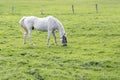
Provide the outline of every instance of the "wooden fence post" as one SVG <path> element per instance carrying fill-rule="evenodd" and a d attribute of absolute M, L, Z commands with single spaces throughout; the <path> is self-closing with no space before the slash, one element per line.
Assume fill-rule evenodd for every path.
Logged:
<path fill-rule="evenodd" d="M 12 5 L 11 10 L 12 14 L 14 14 L 14 5 Z"/>
<path fill-rule="evenodd" d="M 44 13 L 43 5 L 40 6 L 40 12 L 42 16 Z"/>
<path fill-rule="evenodd" d="M 12 14 L 14 14 L 14 5 L 12 5 L 11 10 Z"/>
<path fill-rule="evenodd" d="M 72 11 L 74 15 L 74 5 L 72 3 Z"/>
<path fill-rule="evenodd" d="M 44 13 L 42 7 L 40 10 L 41 15 L 45 14 Z"/>
<path fill-rule="evenodd" d="M 96 13 L 98 13 L 98 4 L 96 4 Z"/>

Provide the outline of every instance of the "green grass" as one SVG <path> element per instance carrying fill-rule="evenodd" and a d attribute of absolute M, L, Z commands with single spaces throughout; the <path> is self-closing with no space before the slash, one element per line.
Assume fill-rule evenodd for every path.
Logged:
<path fill-rule="evenodd" d="M 19 0 L 21 1 L 13 0 L 0 0 L 0 80 L 120 80 L 119 73 L 120 67 L 120 4 L 119 6 L 120 1 L 118 0 L 63 0 Z M 57 31 L 57 36 L 58 46 L 55 46 L 53 37 L 51 35 L 51 47 L 46 46 L 47 36 L 47 32 L 43 32 L 35 31 L 32 32 L 32 36 L 33 42 L 37 45 L 33 46 L 29 45 L 29 40 L 27 40 L 27 44 L 23 46 L 23 37 L 22 30 L 18 22 L 22 16 L 31 16 L 31 15 L 40 17 L 44 17 L 50 15 L 52 15 L 56 17 L 62 22 L 67 33 L 68 42 L 68 46 L 66 47 L 61 46 L 61 42 L 59 40 L 59 34 Z M 75 14 L 72 14 L 71 7 L 73 3 L 75 7 Z M 98 5 L 99 10 L 96 14 L 95 7 L 96 2 Z M 40 11 L 42 8 L 44 12 L 44 15 L 41 15 Z M 11 8 L 14 4 L 14 13 L 12 13 Z"/>

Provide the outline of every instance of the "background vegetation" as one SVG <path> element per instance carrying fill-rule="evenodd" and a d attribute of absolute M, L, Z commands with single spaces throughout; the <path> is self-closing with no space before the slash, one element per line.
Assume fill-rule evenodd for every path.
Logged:
<path fill-rule="evenodd" d="M 120 4 L 119 6 L 120 0 L 0 0 L 0 79 L 3 80 L 119 80 L 120 71 Z M 62 22 L 67 33 L 68 42 L 68 46 L 66 47 L 61 46 L 59 39 L 59 34 L 57 31 L 57 40 L 59 45 L 55 47 L 53 37 L 51 37 L 51 47 L 49 48 L 46 44 L 47 36 L 47 32 L 32 31 L 32 38 L 36 46 L 31 46 L 28 39 L 27 45 L 23 45 L 23 39 L 22 30 L 18 22 L 22 16 L 34 16 L 43 17 L 51 15 L 56 17 Z M 72 4 L 74 4 L 75 13 L 72 15 Z M 98 14 L 96 11 L 95 4 L 98 4 Z M 42 10 L 43 14 L 40 14 Z"/>

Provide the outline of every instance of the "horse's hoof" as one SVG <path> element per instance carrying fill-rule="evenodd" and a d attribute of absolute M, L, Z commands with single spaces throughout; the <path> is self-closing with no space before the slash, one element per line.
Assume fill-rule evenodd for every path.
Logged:
<path fill-rule="evenodd" d="M 35 46 L 35 44 L 33 43 L 30 45 Z"/>

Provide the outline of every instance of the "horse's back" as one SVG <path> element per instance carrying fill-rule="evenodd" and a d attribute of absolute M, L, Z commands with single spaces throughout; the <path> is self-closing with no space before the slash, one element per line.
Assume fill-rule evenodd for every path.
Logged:
<path fill-rule="evenodd" d="M 48 16 L 43 18 L 39 18 L 35 16 L 30 16 L 26 17 L 21 18 L 21 20 L 19 22 L 20 24 L 25 26 L 27 28 L 32 29 L 33 27 L 38 30 L 43 31 L 48 31 L 48 29 L 54 30 L 59 28 L 62 27 L 63 27 L 60 21 L 56 18 L 52 16 Z"/>
<path fill-rule="evenodd" d="M 19 21 L 19 24 L 22 25 L 28 23 L 29 23 L 35 18 L 37 18 L 33 16 L 27 17 L 26 16 L 22 17 Z"/>

